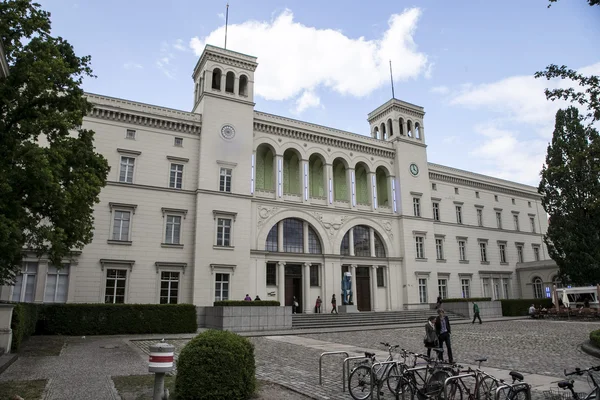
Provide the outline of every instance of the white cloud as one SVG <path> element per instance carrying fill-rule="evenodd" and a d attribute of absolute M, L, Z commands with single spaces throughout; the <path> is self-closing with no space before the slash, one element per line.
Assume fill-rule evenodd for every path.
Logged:
<path fill-rule="evenodd" d="M 292 112 L 296 114 L 300 114 L 307 109 L 313 107 L 320 107 L 321 103 L 319 96 L 315 94 L 313 90 L 305 90 L 301 96 L 297 99 L 295 104 L 296 106 Z"/>
<path fill-rule="evenodd" d="M 255 93 L 268 100 L 282 100 L 294 98 L 305 91 L 322 86 L 344 95 L 365 96 L 381 86 L 389 84 L 389 59 L 393 64 L 394 79 L 398 81 L 417 78 L 428 69 L 427 56 L 417 50 L 413 37 L 421 12 L 417 7 L 391 16 L 388 22 L 388 28 L 379 39 L 351 38 L 338 31 L 310 27 L 294 21 L 293 13 L 288 9 L 269 22 L 249 21 L 228 26 L 228 48 L 258 57 L 259 66 L 255 78 Z M 193 37 L 189 44 L 197 55 L 201 55 L 206 43 L 223 47 L 224 25 L 204 37 Z"/>
<path fill-rule="evenodd" d="M 143 66 L 140 64 L 132 62 L 128 62 L 123 65 L 123 67 L 127 70 L 134 70 L 143 69 Z"/>
<path fill-rule="evenodd" d="M 220 19 L 224 21 L 225 21 L 226 18 L 224 13 L 219 13 L 218 12 L 217 17 Z"/>
<path fill-rule="evenodd" d="M 179 39 L 180 40 L 176 40 L 174 44 L 170 44 L 169 42 L 165 41 L 161 42 L 160 51 L 160 55 L 158 59 L 155 63 L 157 67 L 167 78 L 172 79 L 176 79 L 176 68 L 173 66 L 171 61 L 176 57 L 172 52 L 172 49 L 176 49 L 179 50 L 178 45 L 180 45 L 185 49 L 183 46 L 183 40 Z"/>
<path fill-rule="evenodd" d="M 430 63 L 429 63 L 426 70 L 424 74 L 424 77 L 427 79 L 431 79 L 433 72 L 433 68 L 435 64 L 436 63 L 432 62 Z"/>
<path fill-rule="evenodd" d="M 182 52 L 188 51 L 188 48 L 186 47 L 183 39 L 177 39 L 173 45 L 173 48 L 177 49 L 175 50 L 184 51 Z"/>
<path fill-rule="evenodd" d="M 431 93 L 441 94 L 444 95 L 449 93 L 450 89 L 446 86 L 442 86 L 444 85 L 440 86 L 432 87 L 430 90 Z"/>

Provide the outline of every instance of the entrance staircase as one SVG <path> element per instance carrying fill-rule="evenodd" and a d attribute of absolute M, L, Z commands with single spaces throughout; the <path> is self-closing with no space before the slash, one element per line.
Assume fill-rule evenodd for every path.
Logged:
<path fill-rule="evenodd" d="M 298 329 L 323 328 L 332 328 L 362 326 L 396 325 L 416 323 L 420 323 L 425 324 L 429 316 L 436 315 L 436 310 L 408 310 L 406 311 L 374 312 L 340 313 L 341 314 L 331 314 L 327 313 L 317 314 L 312 313 L 306 314 L 294 314 L 292 318 L 292 329 Z M 456 320 L 463 320 L 467 319 L 461 315 L 455 314 L 451 312 L 446 312 L 451 321 Z"/>

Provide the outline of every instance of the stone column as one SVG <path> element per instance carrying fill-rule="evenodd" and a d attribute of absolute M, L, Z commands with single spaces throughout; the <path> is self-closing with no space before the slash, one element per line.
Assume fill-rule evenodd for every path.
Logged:
<path fill-rule="evenodd" d="M 303 221 L 303 252 L 306 254 L 310 253 L 309 252 L 309 245 L 308 234 L 309 230 L 308 223 L 309 222 Z"/>
<path fill-rule="evenodd" d="M 376 192 L 376 183 L 374 187 L 373 183 L 373 179 L 376 175 L 374 171 L 372 171 L 367 174 L 367 182 L 369 199 L 371 206 L 371 210 L 375 210 L 376 208 L 375 200 Z"/>
<path fill-rule="evenodd" d="M 226 88 L 226 72 L 223 72 L 222 70 L 221 77 L 221 83 L 220 88 L 222 92 L 225 92 Z"/>
<path fill-rule="evenodd" d="M 278 233 L 277 241 L 278 245 L 278 252 L 283 252 L 284 246 L 284 234 L 283 229 L 284 231 L 283 224 L 284 226 L 283 220 L 282 220 L 278 222 L 277 234 Z"/>
<path fill-rule="evenodd" d="M 328 206 L 333 207 L 333 169 L 332 164 L 326 163 L 325 166 L 325 193 L 327 200 L 326 202 Z"/>
<path fill-rule="evenodd" d="M 357 306 L 357 299 L 356 294 L 357 296 L 356 289 L 356 271 L 357 265 L 353 263 L 350 267 L 350 271 L 352 275 L 351 287 L 353 304 Z"/>
<path fill-rule="evenodd" d="M 275 186 L 276 196 L 276 200 L 282 200 L 283 196 L 283 155 L 275 155 L 276 184 Z"/>
<path fill-rule="evenodd" d="M 392 310 L 391 289 L 391 278 L 390 267 L 388 264 L 386 267 L 385 265 L 386 273 L 386 278 L 385 287 L 387 304 L 386 305 L 386 311 L 390 311 Z"/>
<path fill-rule="evenodd" d="M 310 177 L 309 160 L 301 160 L 301 168 L 300 175 L 301 173 L 302 191 L 302 200 L 304 203 L 308 203 L 310 198 Z"/>
<path fill-rule="evenodd" d="M 397 193 L 396 193 L 398 189 L 394 190 L 395 186 L 395 176 L 391 175 L 388 178 L 388 191 L 389 205 L 393 213 L 397 212 L 398 209 L 397 204 Z M 396 206 L 393 205 L 396 204 Z"/>
<path fill-rule="evenodd" d="M 375 234 L 373 228 L 369 228 L 370 240 L 370 249 L 371 257 L 376 257 L 375 246 Z"/>
<path fill-rule="evenodd" d="M 377 298 L 378 300 L 377 291 L 377 270 L 378 266 L 376 265 L 372 265 L 371 268 L 370 281 L 371 279 L 371 297 L 372 311 L 378 311 L 378 304 Z"/>
<path fill-rule="evenodd" d="M 420 129 L 420 140 L 423 142 L 425 142 L 424 129 L 424 128 L 421 124 Z"/>
<path fill-rule="evenodd" d="M 355 256 L 354 241 L 354 236 L 353 229 L 352 227 L 349 231 L 349 255 L 351 256 Z"/>
<path fill-rule="evenodd" d="M 310 269 L 311 263 L 303 263 L 303 295 L 302 308 L 304 313 L 312 312 L 312 307 L 313 301 L 310 297 Z"/>
<path fill-rule="evenodd" d="M 285 306 L 285 262 L 278 262 L 277 265 L 277 281 L 278 285 L 277 286 L 278 290 L 277 291 L 278 299 L 280 303 L 281 306 Z"/>
<path fill-rule="evenodd" d="M 356 197 L 356 179 L 355 172 L 354 168 L 349 167 L 346 171 L 346 176 L 348 192 L 349 207 L 353 208 L 355 207 Z"/>
<path fill-rule="evenodd" d="M 408 136 L 407 123 L 407 121 L 405 120 L 403 120 L 402 125 L 403 132 L 405 136 Z"/>

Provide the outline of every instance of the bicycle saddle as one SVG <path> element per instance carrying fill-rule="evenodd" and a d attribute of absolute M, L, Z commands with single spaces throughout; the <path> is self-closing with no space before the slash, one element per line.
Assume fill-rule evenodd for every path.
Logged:
<path fill-rule="evenodd" d="M 371 358 L 375 356 L 375 353 L 367 352 L 363 353 L 365 354 L 365 357 Z"/>
<path fill-rule="evenodd" d="M 479 358 L 474 360 L 477 362 L 483 362 L 487 361 L 487 358 Z"/>
<path fill-rule="evenodd" d="M 573 381 L 560 381 L 562 382 L 558 382 L 558 387 L 562 389 L 569 389 L 573 388 Z"/>
<path fill-rule="evenodd" d="M 523 381 L 524 380 L 524 376 L 522 374 L 515 371 L 511 371 L 509 374 L 512 378 L 519 381 Z"/>

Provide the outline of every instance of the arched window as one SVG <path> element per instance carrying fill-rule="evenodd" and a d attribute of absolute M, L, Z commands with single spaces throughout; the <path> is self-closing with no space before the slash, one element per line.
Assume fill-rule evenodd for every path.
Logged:
<path fill-rule="evenodd" d="M 284 152 L 283 161 L 283 194 L 293 194 L 300 195 L 302 191 L 300 175 L 301 167 L 301 161 L 298 153 L 295 150 L 289 149 Z"/>
<path fill-rule="evenodd" d="M 373 138 L 377 139 L 381 139 L 379 137 L 379 128 L 377 127 L 375 127 L 373 131 Z"/>
<path fill-rule="evenodd" d="M 364 163 L 360 162 L 355 166 L 355 179 L 356 201 L 358 204 L 367 205 L 371 204 L 369 194 L 368 171 L 367 167 Z"/>
<path fill-rule="evenodd" d="M 390 137 L 390 139 L 393 135 L 393 127 L 392 120 L 390 119 L 389 118 L 387 122 L 388 126 L 388 129 L 387 127 L 388 133 L 388 137 Z"/>
<path fill-rule="evenodd" d="M 368 226 L 362 225 L 358 225 L 351 228 L 344 236 L 340 248 L 340 255 L 350 256 L 350 248 L 353 247 L 355 256 L 360 257 L 371 257 L 371 233 L 374 235 L 375 257 L 382 258 L 386 258 L 386 253 L 383 241 L 378 233 Z M 353 240 L 352 247 L 350 241 L 350 231 L 352 231 Z"/>
<path fill-rule="evenodd" d="M 379 139 L 386 140 L 387 138 L 387 134 L 386 125 L 383 121 L 380 126 L 381 138 Z"/>
<path fill-rule="evenodd" d="M 333 163 L 333 173 L 334 199 L 337 201 L 348 201 L 348 188 L 346 175 L 347 173 L 347 169 L 345 164 L 343 160 L 339 158 L 336 158 Z"/>
<path fill-rule="evenodd" d="M 212 89 L 219 90 L 221 90 L 221 77 L 222 73 L 220 69 L 219 68 L 215 68 L 212 73 Z"/>
<path fill-rule="evenodd" d="M 401 118 L 399 120 L 399 132 L 401 136 L 405 135 L 404 128 L 404 120 L 405 119 Z"/>
<path fill-rule="evenodd" d="M 377 194 L 378 204 L 384 206 L 390 206 L 389 202 L 388 191 L 388 173 L 385 168 L 380 166 L 376 170 L 376 174 Z"/>
<path fill-rule="evenodd" d="M 543 298 L 543 282 L 541 278 L 539 277 L 534 277 L 532 280 L 533 292 L 534 298 L 538 299 L 539 298 Z"/>
<path fill-rule="evenodd" d="M 268 233 L 265 245 L 265 250 L 271 252 L 303 253 L 318 254 L 322 254 L 322 247 L 320 239 L 314 228 L 305 221 L 295 218 L 287 218 L 274 225 Z M 307 224 L 308 236 L 308 248 L 304 249 L 304 225 Z M 279 249 L 278 242 L 278 237 L 279 229 L 282 229 L 283 237 L 282 249 Z"/>
<path fill-rule="evenodd" d="M 247 76 L 243 75 L 241 75 L 239 79 L 239 92 L 238 90 L 239 95 L 244 96 L 248 96 L 248 80 Z"/>
<path fill-rule="evenodd" d="M 318 154 L 312 154 L 309 159 L 309 193 L 310 197 L 315 198 L 326 198 L 325 177 L 325 172 L 326 174 L 324 159 Z"/>
<path fill-rule="evenodd" d="M 409 137 L 413 137 L 413 128 L 412 121 L 408 120 L 407 123 L 407 136 Z"/>
<path fill-rule="evenodd" d="M 225 91 L 230 93 L 234 93 L 235 74 L 234 73 L 230 71 L 231 72 L 227 72 L 226 77 L 226 82 Z"/>
<path fill-rule="evenodd" d="M 421 139 L 420 126 L 420 124 L 419 123 L 415 123 L 415 138 L 419 140 Z"/>
<path fill-rule="evenodd" d="M 270 146 L 265 144 L 258 145 L 256 152 L 256 171 L 255 184 L 257 190 L 261 190 L 274 191 L 274 153 Z"/>

